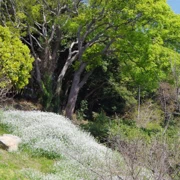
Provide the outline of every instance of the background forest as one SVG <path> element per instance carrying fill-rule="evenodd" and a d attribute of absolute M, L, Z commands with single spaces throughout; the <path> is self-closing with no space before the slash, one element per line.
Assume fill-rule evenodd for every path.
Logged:
<path fill-rule="evenodd" d="M 43 110 L 63 114 L 86 130 L 90 132 L 101 142 L 112 148 L 116 149 L 129 158 L 127 162 L 131 168 L 133 178 L 133 165 L 138 163 L 144 158 L 150 156 L 155 159 L 159 159 L 160 164 L 154 164 L 148 160 L 152 166 L 152 172 L 156 173 L 158 167 L 162 173 L 156 177 L 162 180 L 164 174 L 168 174 L 172 179 L 179 179 L 180 159 L 179 135 L 180 131 L 180 35 L 180 16 L 172 11 L 165 0 L 110 0 L 90 0 L 86 1 L 80 0 L 0 0 L 0 93 L 1 103 L 6 102 L 8 98 L 22 99 L 41 104 Z M 154 153 L 148 155 L 144 152 Z M 141 152 L 142 156 L 136 153 Z"/>

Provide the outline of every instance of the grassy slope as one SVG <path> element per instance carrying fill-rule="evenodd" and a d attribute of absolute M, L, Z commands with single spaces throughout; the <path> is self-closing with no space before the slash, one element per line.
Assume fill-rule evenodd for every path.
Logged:
<path fill-rule="evenodd" d="M 108 179 L 112 176 L 116 176 L 118 172 L 117 171 L 117 158 L 121 160 L 120 155 L 115 154 L 109 149 L 97 143 L 89 134 L 82 131 L 62 116 L 57 115 L 53 113 L 26 111 L 5 111 L 0 118 L 1 125 L 0 134 L 7 133 L 7 124 L 11 129 L 12 134 L 20 136 L 23 142 L 18 153 L 9 153 L 4 151 L 0 152 L 0 180 L 14 180 L 18 179 L 39 180 L 77 180 L 84 179 L 88 180 L 103 179 Z M 24 169 L 23 172 L 20 170 Z"/>
<path fill-rule="evenodd" d="M 50 173 L 52 170 L 52 165 L 54 164 L 54 160 L 46 158 L 47 157 L 34 157 L 29 153 L 25 151 L 21 151 L 16 153 L 10 153 L 6 151 L 0 149 L 0 180 L 19 180 L 17 179 L 25 180 L 27 179 L 25 176 L 20 173 L 20 170 L 27 168 L 35 169 L 41 172 L 46 173 Z M 8 132 L 5 127 L 1 125 L 0 128 L 0 135 L 1 135 Z"/>

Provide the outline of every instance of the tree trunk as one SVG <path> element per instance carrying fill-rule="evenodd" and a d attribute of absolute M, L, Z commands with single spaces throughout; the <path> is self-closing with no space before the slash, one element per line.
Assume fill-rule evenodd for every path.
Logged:
<path fill-rule="evenodd" d="M 88 63 L 82 62 L 78 70 L 75 72 L 72 84 L 70 91 L 69 98 L 68 96 L 68 100 L 65 110 L 66 116 L 70 119 L 72 119 L 73 114 L 75 109 L 77 98 L 80 90 L 86 82 L 89 77 L 92 73 L 92 71 L 86 73 L 86 74 L 82 79 L 82 80 L 80 79 L 83 72 L 87 64 Z"/>
<path fill-rule="evenodd" d="M 58 50 L 60 49 L 61 39 L 62 34 L 61 33 L 60 27 L 57 26 L 56 28 L 55 35 L 56 33 L 56 37 L 52 44 L 52 48 L 51 46 L 52 50 L 52 57 L 50 67 L 50 72 L 53 73 L 54 73 L 55 70 L 57 66 L 57 62 L 59 57 L 59 53 Z"/>
<path fill-rule="evenodd" d="M 61 92 L 62 82 L 63 79 L 65 75 L 67 70 L 71 63 L 67 61 L 63 67 L 58 77 L 57 82 L 56 91 L 56 95 L 59 96 Z"/>
<path fill-rule="evenodd" d="M 72 85 L 68 99 L 68 102 L 65 109 L 66 116 L 70 119 L 72 119 L 73 114 L 75 107 L 76 103 L 80 88 L 79 85 L 79 81 L 80 79 L 78 75 L 76 74 L 74 77 Z"/>
<path fill-rule="evenodd" d="M 36 80 L 39 86 L 41 92 L 43 92 L 43 87 L 42 83 L 41 74 L 38 61 L 37 57 L 35 57 L 35 67 L 36 77 L 35 75 L 36 79 Z"/>
<path fill-rule="evenodd" d="M 72 63 L 74 61 L 75 61 L 78 56 L 78 54 L 74 55 L 73 57 L 69 58 L 68 59 L 64 65 L 59 75 L 57 80 L 56 95 L 59 96 L 61 92 L 62 82 L 63 79 L 67 71 L 67 70 Z"/>

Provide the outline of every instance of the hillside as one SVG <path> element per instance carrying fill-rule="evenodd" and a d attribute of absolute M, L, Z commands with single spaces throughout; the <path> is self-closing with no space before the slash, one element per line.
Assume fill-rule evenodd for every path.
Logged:
<path fill-rule="evenodd" d="M 10 153 L 3 151 L 0 152 L 1 156 L 1 162 L 0 166 L 8 167 L 8 171 L 3 172 L 3 168 L 0 172 L 1 177 L 6 177 L 3 179 L 12 179 L 14 178 L 13 174 L 20 174 L 25 179 L 49 179 L 56 180 L 65 179 L 63 180 L 72 179 L 76 180 L 85 179 L 108 179 L 112 178 L 116 179 L 119 170 L 117 168 L 120 162 L 120 156 L 104 146 L 97 143 L 92 136 L 82 131 L 62 116 L 51 113 L 30 111 L 6 111 L 2 113 L 1 122 L 1 134 L 8 131 L 15 135 L 17 135 L 22 138 L 23 143 L 21 144 L 19 152 L 15 153 Z M 12 165 L 4 165 L 3 161 L 7 163 Z M 10 174 L 6 174 L 9 170 Z"/>
<path fill-rule="evenodd" d="M 130 1 L 117 0 L 113 1 L 101 0 L 54 0 L 0 0 L 0 114 L 0 180 L 112 180 L 180 180 L 180 32 L 180 14 L 174 13 L 166 0 L 148 0 Z M 17 143 L 21 143 L 17 152 L 9 152 L 17 149 Z"/>
<path fill-rule="evenodd" d="M 37 111 L 29 111 L 9 110 L 7 111 L 2 111 L 0 117 L 0 134 L 9 133 L 16 135 L 22 138 L 22 142 L 19 148 L 19 151 L 11 153 L 6 151 L 0 150 L 0 180 L 16 180 L 20 179 L 25 180 L 131 180 L 135 179 L 140 180 L 161 180 L 162 178 L 165 180 L 178 180 L 179 176 L 178 166 L 179 160 L 179 136 L 170 139 L 169 144 L 165 144 L 165 139 L 160 136 L 153 136 L 148 140 L 142 139 L 149 136 L 141 136 L 144 132 L 139 130 L 133 126 L 125 125 L 121 124 L 121 135 L 127 131 L 134 133 L 132 141 L 123 141 L 117 137 L 113 136 L 119 141 L 114 141 L 115 148 L 118 152 L 108 148 L 103 145 L 98 143 L 89 133 L 85 132 L 63 116 L 52 113 Z"/>

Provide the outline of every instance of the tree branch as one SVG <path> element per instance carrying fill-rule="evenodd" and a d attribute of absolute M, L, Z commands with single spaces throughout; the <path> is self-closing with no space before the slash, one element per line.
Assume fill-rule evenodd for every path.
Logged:
<path fill-rule="evenodd" d="M 38 38 L 36 38 L 31 34 L 30 33 L 31 36 L 36 42 L 41 49 L 44 49 L 41 45 L 37 39 Z"/>
<path fill-rule="evenodd" d="M 79 86 L 81 89 L 86 82 L 87 82 L 88 78 L 92 75 L 93 71 L 94 70 L 87 72 L 79 84 Z"/>

